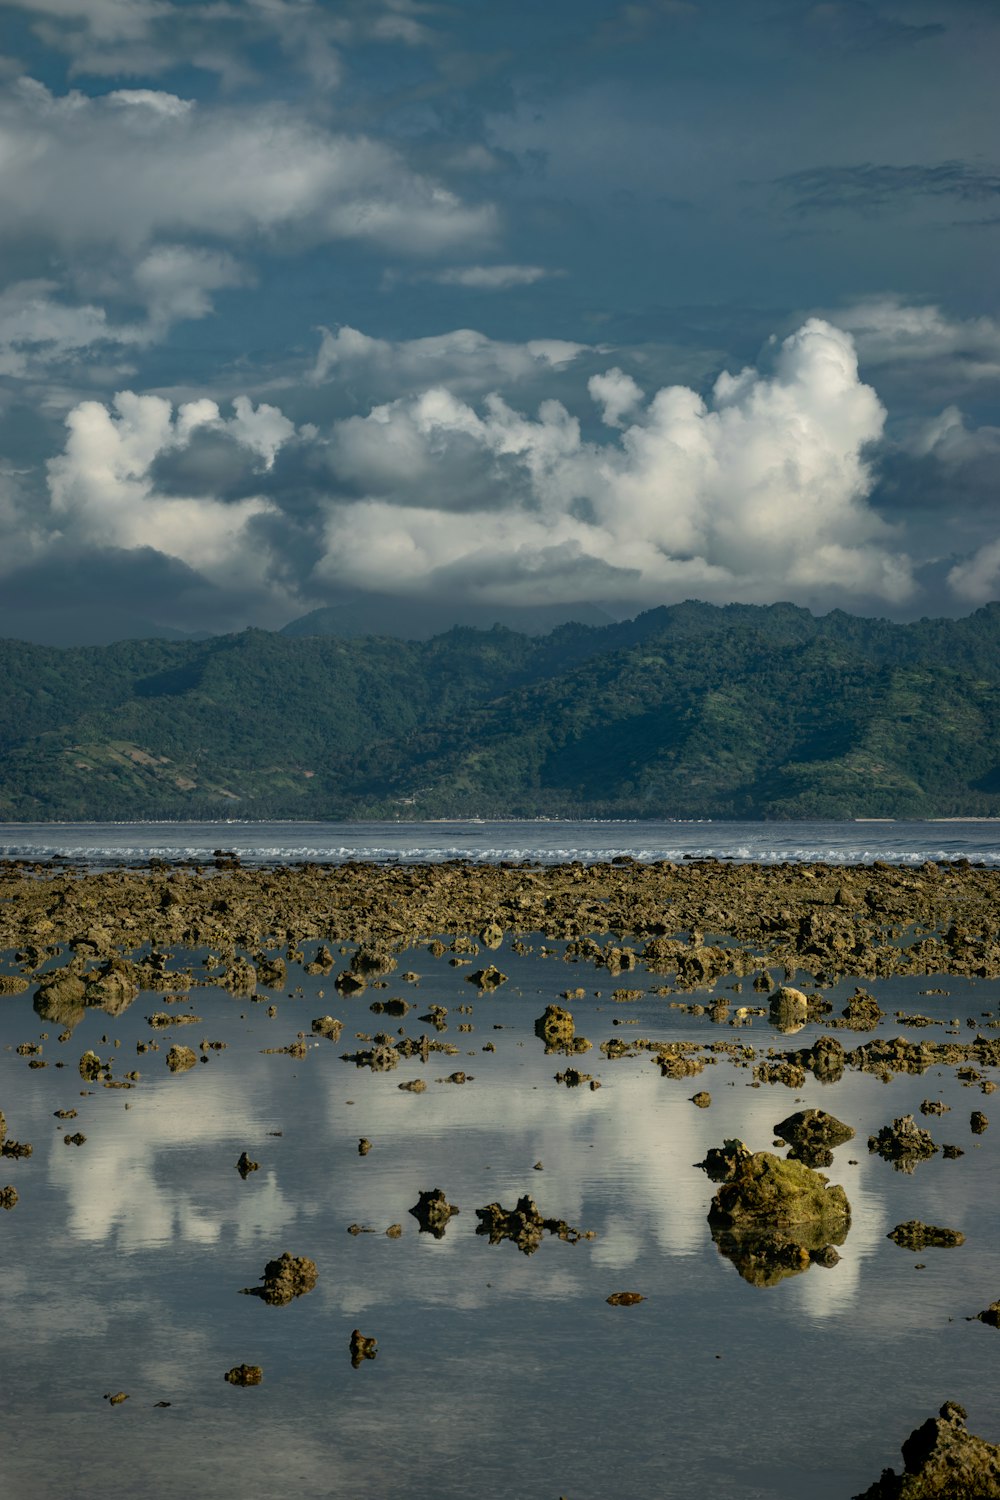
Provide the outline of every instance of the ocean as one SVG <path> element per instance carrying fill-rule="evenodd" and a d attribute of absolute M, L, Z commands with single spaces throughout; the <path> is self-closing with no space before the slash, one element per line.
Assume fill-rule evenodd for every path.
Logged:
<path fill-rule="evenodd" d="M 644 862 L 711 858 L 771 865 L 787 861 L 846 865 L 882 862 L 908 866 L 961 859 L 992 866 L 1000 865 L 1000 820 L 743 822 L 603 821 L 253 822 L 97 822 L 0 824 L 0 858 L 35 861 L 62 860 L 91 869 L 145 864 L 152 860 L 210 862 L 216 849 L 234 852 L 245 865 L 366 862 L 437 863 L 456 859 L 473 862 L 592 863 L 628 857 Z"/>

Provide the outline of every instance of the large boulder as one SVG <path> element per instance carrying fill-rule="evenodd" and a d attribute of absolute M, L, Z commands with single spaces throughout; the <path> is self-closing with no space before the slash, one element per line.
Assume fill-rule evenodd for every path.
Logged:
<path fill-rule="evenodd" d="M 939 1416 L 930 1418 L 912 1432 L 902 1445 L 904 1468 L 901 1474 L 885 1468 L 879 1480 L 853 1500 L 1000 1500 L 1000 1448 L 967 1431 L 967 1412 L 957 1403 L 948 1401 L 940 1409 Z"/>
<path fill-rule="evenodd" d="M 833 1246 L 842 1244 L 850 1228 L 850 1206 L 842 1186 L 829 1184 L 826 1177 L 794 1159 L 783 1160 L 769 1152 L 760 1152 L 735 1159 L 732 1176 L 718 1188 L 708 1215 L 712 1235 L 720 1252 L 732 1261 L 743 1278 L 755 1285 L 767 1286 L 805 1270 L 812 1264 L 831 1266 L 839 1259 Z"/>
<path fill-rule="evenodd" d="M 832 1163 L 832 1152 L 834 1148 L 855 1137 L 855 1131 L 825 1111 L 812 1108 L 794 1113 L 774 1126 L 774 1134 L 789 1144 L 791 1156 L 812 1168 L 828 1166 Z"/>

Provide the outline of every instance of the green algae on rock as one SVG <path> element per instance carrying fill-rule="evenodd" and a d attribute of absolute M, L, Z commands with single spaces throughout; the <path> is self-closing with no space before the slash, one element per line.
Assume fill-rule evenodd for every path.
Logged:
<path fill-rule="evenodd" d="M 793 1158 L 784 1160 L 767 1152 L 743 1155 L 737 1151 L 732 1175 L 717 1190 L 708 1215 L 713 1239 L 721 1253 L 733 1262 L 742 1278 L 757 1286 L 769 1286 L 814 1264 L 832 1265 L 838 1258 L 833 1247 L 844 1242 L 850 1226 L 850 1207 L 843 1187 L 828 1184 L 826 1177 Z"/>

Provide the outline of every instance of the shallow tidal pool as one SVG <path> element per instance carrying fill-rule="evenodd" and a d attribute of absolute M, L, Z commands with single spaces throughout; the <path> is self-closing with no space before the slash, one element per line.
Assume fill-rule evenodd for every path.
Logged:
<path fill-rule="evenodd" d="M 948 1398 L 967 1406 L 970 1430 L 996 1436 L 1000 1332 L 973 1319 L 1000 1295 L 997 1183 L 1000 1104 L 950 1066 L 890 1079 L 851 1069 L 829 1086 L 807 1074 L 802 1088 L 755 1082 L 750 1057 L 704 1052 L 697 1077 L 663 1078 L 651 1053 L 608 1059 L 599 1044 L 647 1038 L 787 1051 L 827 1033 L 823 1020 L 785 1037 L 763 1015 L 738 1026 L 689 1012 L 690 1003 L 765 1004 L 749 987 L 659 995 L 662 980 L 640 968 L 617 979 L 537 938 L 457 966 L 423 946 L 403 952 L 381 987 L 343 998 L 328 977 L 290 969 L 288 991 L 237 998 L 209 983 L 164 1007 L 164 992 L 146 992 L 118 1016 L 88 1008 L 65 1040 L 32 1009 L 33 991 L 0 999 L 0 1101 L 9 1140 L 32 1143 L 31 1156 L 0 1158 L 0 1187 L 14 1186 L 18 1202 L 0 1215 L 3 1493 L 12 1500 L 72 1497 L 446 1497 L 510 1495 L 535 1500 L 726 1496 L 738 1500 L 847 1500 L 898 1462 L 901 1441 Z M 727 1138 L 784 1156 L 774 1124 L 808 1106 L 827 1110 L 856 1131 L 824 1172 L 846 1190 L 853 1217 L 838 1260 L 764 1286 L 750 1284 L 715 1246 L 707 1217 L 716 1186 L 697 1164 Z M 996 982 L 909 978 L 863 983 L 887 1013 L 877 1033 L 832 1032 L 848 1049 L 877 1035 L 969 1040 L 999 1014 Z M 477 1208 L 530 1194 L 546 1216 L 594 1237 L 544 1236 L 533 1254 L 478 1233 Z M 937 1153 L 905 1173 L 868 1150 L 868 1136 L 906 1113 L 961 1155 Z M 281 1307 L 242 1294 L 283 1251 L 316 1261 L 316 1288 Z M 342 1059 L 380 1030 L 453 1045 L 381 1073 Z M 533 1028 L 546 1006 L 581 987 L 572 1016 L 592 1049 L 570 1057 L 548 1052 Z M 962 1231 L 963 1246 L 912 1253 L 886 1238 L 896 1224 L 913 1218 Z M 434 1187 L 459 1209 L 440 1238 L 422 1230 L 410 1209 Z M 81 1078 L 78 1059 L 90 1048 L 129 1089 Z M 482 961 L 498 963 L 508 981 L 486 995 L 466 978 Z M 171 1043 L 192 1047 L 200 1061 L 176 1075 L 165 1066 Z M 263 1368 L 261 1383 L 242 1389 L 223 1375 L 243 1362 Z M 345 1023 L 337 1043 L 311 1033 L 312 1020 L 327 1013 Z M 376 1357 L 351 1364 L 352 1330 L 378 1341 Z M 555 1081 L 568 1066 L 592 1075 L 599 1088 Z M 405 1019 L 369 1009 L 394 997 L 410 1003 Z M 855 988 L 847 982 L 824 992 L 837 1014 Z M 970 1130 L 971 1111 L 998 1116 L 981 1135 Z M 614 1003 L 611 992 L 626 985 L 644 992 L 632 1003 Z M 918 1030 L 896 1019 L 896 1010 L 935 1022 Z M 146 1018 L 167 1008 L 174 1024 L 154 1030 Z M 623 1290 L 642 1294 L 635 1306 L 608 1305 Z M 235 1165 L 244 1150 L 259 1166 L 242 1177 Z M 927 1099 L 948 1106 L 942 1115 L 920 1113 Z"/>

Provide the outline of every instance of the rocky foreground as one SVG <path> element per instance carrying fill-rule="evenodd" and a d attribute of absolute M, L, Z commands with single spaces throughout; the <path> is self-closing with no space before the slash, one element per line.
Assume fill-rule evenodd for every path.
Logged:
<path fill-rule="evenodd" d="M 685 1082 L 727 1057 L 762 1083 L 800 1090 L 808 1073 L 832 1083 L 849 1067 L 883 1075 L 953 1065 L 966 1083 L 991 1094 L 997 1086 L 979 1070 L 1000 1067 L 997 1021 L 930 1040 L 886 1036 L 878 1000 L 860 987 L 838 1015 L 820 992 L 845 977 L 876 980 L 898 975 L 1000 977 L 1000 872 L 962 862 L 916 868 L 736 865 L 712 860 L 644 865 L 625 859 L 597 866 L 351 865 L 247 869 L 221 851 L 211 866 L 175 865 L 99 873 L 14 862 L 0 864 L 0 996 L 28 992 L 39 1017 L 64 1025 L 63 1042 L 90 1006 L 118 1015 L 143 992 L 160 991 L 167 1006 L 200 985 L 221 985 L 236 996 L 285 989 L 294 968 L 329 977 L 339 999 L 380 990 L 406 950 L 419 944 L 472 970 L 463 976 L 487 996 L 508 978 L 481 950 L 526 950 L 523 939 L 558 941 L 564 955 L 616 976 L 643 970 L 683 1009 L 735 1027 L 757 1014 L 787 1038 L 813 1021 L 824 1027 L 809 1047 L 755 1049 L 745 1040 L 667 1041 L 617 1032 L 597 1048 L 607 1062 L 650 1054 L 664 1077 Z M 747 1283 L 767 1288 L 812 1266 L 835 1266 L 852 1220 L 846 1193 L 818 1172 L 856 1132 L 824 1111 L 810 1108 L 776 1121 L 774 1145 L 788 1144 L 787 1159 L 728 1139 L 700 1164 L 718 1186 L 709 1215 L 712 1239 Z M 962 1408 L 950 1402 L 903 1445 L 904 1474 L 886 1471 L 868 1497 L 1000 1496 L 999 1450 L 966 1432 Z M 543 1214 L 526 1195 L 512 1209 L 495 1202 L 477 1210 L 478 1234 L 534 1254 L 546 1234 L 573 1242 L 593 1235 Z M 867 1147 L 907 1174 L 936 1152 L 961 1157 L 962 1148 L 939 1144 L 908 1114 L 870 1136 Z M 342 1057 L 377 1072 L 394 1071 L 401 1059 L 459 1050 L 426 1032 L 410 1038 L 402 1028 Z M 571 1003 L 585 996 L 581 988 L 565 990 L 533 1024 L 546 1052 L 572 1058 L 594 1048 L 577 1030 Z M 266 1265 L 261 1285 L 244 1291 L 282 1307 L 316 1285 L 316 1264 L 286 1253 Z M 911 1220 L 888 1236 L 905 1249 L 962 1246 L 962 1232 Z M 458 1207 L 435 1188 L 411 1210 L 423 1230 L 441 1238 Z M 79 1060 L 81 1079 L 122 1089 L 136 1080 L 88 1050 Z M 600 1078 L 568 1066 L 554 1077 L 561 1086 L 601 1088 Z M 170 1071 L 184 1071 L 200 1060 L 192 1049 L 174 1043 L 165 1059 Z M 159 1009 L 146 1020 L 155 1033 L 199 1018 Z M 312 1021 L 312 1033 L 338 1043 L 345 1023 L 326 1015 Z M 351 1363 L 375 1358 L 376 1340 L 354 1330 Z M 390 997 L 367 1006 L 380 1015 L 404 1018 L 412 1002 Z M 240 1365 L 225 1374 L 231 1384 L 259 1384 L 260 1366 Z M 635 1006 L 645 991 L 622 986 L 610 994 L 616 1006 Z M 0 1149 L 6 1158 L 32 1150 L 6 1138 L 0 1114 Z M 445 1009 L 432 1004 L 421 1022 L 442 1031 Z M 614 1306 L 642 1302 L 641 1292 L 618 1292 L 606 1300 Z M 896 1012 L 909 1028 L 945 1024 Z M 38 1046 L 25 1044 L 28 1066 L 45 1066 Z M 289 1047 L 264 1049 L 305 1055 L 304 1032 Z M 236 1166 L 244 1177 L 259 1167 L 245 1152 Z M 969 1130 L 982 1135 L 988 1118 L 976 1109 Z M 929 1116 L 947 1107 L 929 1098 L 919 1108 Z M 712 1094 L 699 1089 L 691 1103 L 708 1109 Z M 455 1071 L 437 1084 L 465 1083 L 472 1076 Z M 397 1085 L 415 1092 L 428 1086 L 418 1077 Z M 995 1323 L 993 1303 L 978 1319 Z M 875 1033 L 853 1046 L 850 1033 Z"/>
<path fill-rule="evenodd" d="M 616 966 L 605 939 L 630 940 L 649 969 L 675 974 L 678 987 L 708 984 L 725 974 L 751 974 L 765 965 L 806 972 L 820 985 L 846 974 L 871 978 L 902 974 L 1000 975 L 1000 872 L 959 862 L 918 868 L 736 865 L 713 860 L 643 865 L 627 859 L 601 865 L 479 866 L 457 863 L 422 866 L 339 865 L 243 869 L 233 857 L 220 855 L 212 868 L 179 866 L 85 874 L 57 867 L 7 862 L 0 866 L 0 949 L 17 950 L 20 964 L 29 972 L 60 951 L 87 963 L 150 947 L 210 947 L 223 954 L 253 954 L 315 938 L 392 949 L 443 934 L 480 934 L 487 946 L 498 946 L 504 934 L 534 933 L 585 944 L 578 955 Z"/>

